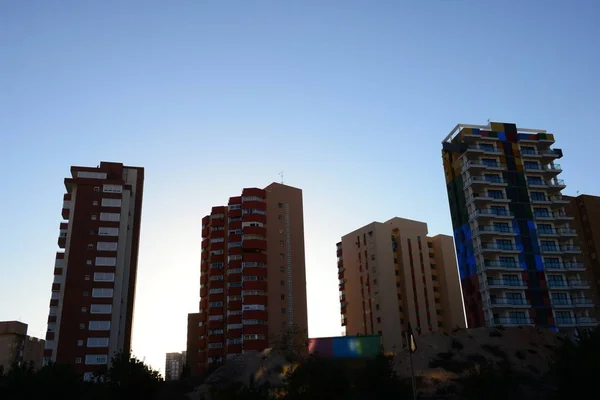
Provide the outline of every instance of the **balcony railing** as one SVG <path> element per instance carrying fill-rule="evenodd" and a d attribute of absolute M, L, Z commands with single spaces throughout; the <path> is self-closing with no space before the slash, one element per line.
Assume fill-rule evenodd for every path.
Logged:
<path fill-rule="evenodd" d="M 482 215 L 495 216 L 505 216 L 509 217 L 513 216 L 513 214 L 510 210 L 502 209 L 496 209 L 492 208 L 490 209 L 476 209 L 472 214 L 472 216 Z"/>
<path fill-rule="evenodd" d="M 496 168 L 496 169 L 500 168 L 504 168 L 504 165 L 496 161 L 490 162 L 491 161 L 486 161 L 470 160 L 465 163 L 462 168 L 462 172 L 464 172 L 469 169 L 472 168 Z"/>
<path fill-rule="evenodd" d="M 515 245 L 511 244 L 489 243 L 482 243 L 481 245 L 481 249 L 485 251 L 486 250 L 511 251 L 520 251 L 518 247 Z"/>
<path fill-rule="evenodd" d="M 531 318 L 527 317 L 501 317 L 497 318 L 494 318 L 488 321 L 489 322 L 493 325 L 531 325 L 533 324 L 533 320 Z"/>
<path fill-rule="evenodd" d="M 485 283 L 490 287 L 504 286 L 511 287 L 525 287 L 526 285 L 525 283 L 519 280 L 514 280 L 494 279 L 488 279 L 490 280 L 483 282 Z"/>
<path fill-rule="evenodd" d="M 570 262 L 566 263 L 544 263 L 544 268 L 548 270 L 584 270 L 585 268 L 584 264 L 579 262 Z"/>
<path fill-rule="evenodd" d="M 534 218 L 538 218 L 557 219 L 570 219 L 573 218 L 563 211 L 552 212 L 546 211 L 534 211 L 533 214 Z"/>
<path fill-rule="evenodd" d="M 476 200 L 493 200 L 491 201 L 498 200 L 507 200 L 505 196 L 502 194 L 503 195 L 494 194 L 490 194 L 489 192 L 485 192 L 476 196 L 468 196 L 466 199 L 467 204 L 472 202 Z"/>
<path fill-rule="evenodd" d="M 538 228 L 537 231 L 539 235 L 543 235 L 570 236 L 576 236 L 577 233 L 575 229 L 564 228 L 560 229 L 546 228 Z"/>
<path fill-rule="evenodd" d="M 592 300 L 588 298 L 573 298 L 571 302 L 577 306 L 592 306 L 593 304 Z"/>
<path fill-rule="evenodd" d="M 569 200 L 564 198 L 564 197 L 559 195 L 557 196 L 551 196 L 550 199 L 553 203 L 565 203 L 563 204 L 569 203 Z"/>
<path fill-rule="evenodd" d="M 564 180 L 562 179 L 554 179 L 546 182 L 547 185 L 553 187 L 555 187 L 566 186 Z"/>
<path fill-rule="evenodd" d="M 482 264 L 480 264 L 481 269 L 521 269 L 521 267 L 518 263 L 514 262 L 507 262 L 499 261 L 493 260 L 495 261 L 489 261 Z"/>
<path fill-rule="evenodd" d="M 593 325 L 597 324 L 597 320 L 593 317 L 573 317 L 571 318 L 556 318 L 556 322 L 558 326 L 582 325 L 588 325 L 592 324 Z"/>
<path fill-rule="evenodd" d="M 471 145 L 473 146 L 469 146 L 468 150 L 477 151 L 481 151 L 485 152 L 498 154 L 502 152 L 497 148 L 493 146 Z"/>
<path fill-rule="evenodd" d="M 548 287 L 553 288 L 572 288 L 589 287 L 589 282 L 585 280 L 571 280 L 567 281 L 548 281 Z"/>
<path fill-rule="evenodd" d="M 580 248 L 579 246 L 571 245 L 564 245 L 559 247 L 562 252 L 577 252 L 575 253 L 581 252 Z"/>
<path fill-rule="evenodd" d="M 501 297 L 499 298 L 493 298 L 488 301 L 488 304 L 492 306 L 497 305 L 519 306 L 526 306 L 530 305 L 528 301 L 526 299 L 520 298 L 509 298 Z"/>
<path fill-rule="evenodd" d="M 506 234 L 518 233 L 511 227 L 498 226 L 490 225 L 482 225 L 484 226 L 479 226 L 476 230 L 477 232 L 482 233 L 508 233 Z"/>

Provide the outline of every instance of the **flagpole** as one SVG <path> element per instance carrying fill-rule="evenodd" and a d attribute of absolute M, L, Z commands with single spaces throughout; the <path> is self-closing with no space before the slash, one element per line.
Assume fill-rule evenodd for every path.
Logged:
<path fill-rule="evenodd" d="M 408 330 L 406 333 L 406 339 L 407 347 L 409 354 L 410 368 L 411 374 L 412 388 L 413 396 L 413 400 L 417 400 L 417 391 L 416 382 L 412 357 L 412 353 L 411 342 Z"/>

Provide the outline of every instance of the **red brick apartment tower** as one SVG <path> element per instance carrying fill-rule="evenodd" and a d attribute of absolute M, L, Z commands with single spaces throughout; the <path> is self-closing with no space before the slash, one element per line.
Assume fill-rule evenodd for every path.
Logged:
<path fill-rule="evenodd" d="M 199 314 L 189 314 L 188 334 L 188 361 L 191 373 L 200 373 L 214 363 L 223 361 L 247 350 L 262 350 L 270 346 L 284 331 L 293 326 L 307 330 L 307 315 L 302 190 L 275 182 L 263 189 L 253 188 L 243 189 L 241 196 L 231 197 L 227 206 L 213 207 L 210 215 L 203 218 L 202 225 L 200 305 Z"/>
<path fill-rule="evenodd" d="M 71 365 L 87 378 L 91 373 L 108 364 L 112 355 L 118 351 L 129 352 L 130 348 L 140 229 L 144 173 L 144 168 L 124 166 L 120 163 L 101 162 L 98 167 L 71 167 L 71 178 L 65 178 L 66 192 L 61 215 L 66 222 L 61 222 L 58 244 L 63 251 L 57 252 L 56 257 L 44 354 L 44 363 L 51 361 Z"/>

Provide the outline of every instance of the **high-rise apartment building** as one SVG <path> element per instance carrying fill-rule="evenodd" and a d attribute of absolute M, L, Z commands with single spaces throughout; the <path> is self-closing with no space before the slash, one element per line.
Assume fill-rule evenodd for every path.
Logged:
<path fill-rule="evenodd" d="M 241 196 L 231 197 L 227 206 L 213 207 L 211 213 L 202 219 L 201 277 L 198 328 L 188 326 L 188 333 L 200 335 L 188 339 L 188 347 L 197 342 L 197 370 L 202 371 L 212 364 L 220 362 L 248 350 L 263 350 L 290 328 L 307 330 L 307 316 L 302 190 L 274 182 L 264 189 L 252 188 L 243 189 Z M 195 356 L 189 354 L 194 349 L 188 349 L 188 360 L 194 361 Z M 191 314 L 187 320 L 196 323 L 195 314 Z M 192 372 L 196 366 L 190 366 Z"/>
<path fill-rule="evenodd" d="M 410 326 L 415 334 L 440 331 L 448 332 L 457 327 L 465 328 L 465 320 L 452 237 L 444 235 L 429 236 L 426 223 L 399 218 L 394 218 L 384 223 L 374 222 L 344 236 L 337 246 L 338 273 L 342 324 L 346 329 L 346 335 L 381 335 L 383 348 L 387 352 L 397 351 L 403 347 L 404 334 Z"/>
<path fill-rule="evenodd" d="M 443 141 L 442 155 L 466 312 L 469 327 L 504 325 L 533 325 L 558 329 L 595 326 L 596 322 L 588 293 L 590 283 L 584 279 L 585 269 L 580 260 L 580 248 L 574 244 L 577 234 L 571 225 L 573 218 L 564 209 L 570 202 L 560 195 L 566 184 L 558 176 L 563 169 L 555 161 L 562 156 L 562 150 L 550 148 L 554 143 L 554 136 L 542 130 L 517 128 L 515 124 L 493 122 L 486 126 L 458 124 Z"/>
<path fill-rule="evenodd" d="M 165 373 L 165 381 L 174 380 L 180 380 L 186 361 L 186 351 L 182 352 L 174 352 L 166 354 Z"/>
<path fill-rule="evenodd" d="M 576 228 L 578 235 L 578 242 L 581 247 L 584 264 L 586 268 L 586 277 L 590 284 L 590 293 L 591 301 L 594 305 L 596 319 L 600 319 L 600 213 L 600 197 L 589 195 L 580 195 L 576 197 L 564 196 L 570 201 L 567 212 L 570 215 L 574 216 L 573 226 Z"/>
<path fill-rule="evenodd" d="M 20 365 L 27 364 L 32 364 L 35 370 L 40 368 L 42 363 L 42 359 L 45 342 L 40 339 L 31 337 L 27 335 L 28 324 L 16 321 L 2 321 L 0 324 L 0 367 L 6 374 L 14 364 Z"/>
<path fill-rule="evenodd" d="M 57 252 L 56 256 L 44 355 L 44 360 L 73 365 L 75 369 L 86 377 L 101 367 L 108 364 L 115 352 L 129 353 L 130 347 L 141 218 L 144 172 L 143 168 L 125 166 L 119 163 L 102 162 L 98 167 L 71 167 L 71 177 L 64 180 L 67 192 L 64 196 L 62 216 L 65 221 L 61 223 L 58 245 L 63 251 Z"/>

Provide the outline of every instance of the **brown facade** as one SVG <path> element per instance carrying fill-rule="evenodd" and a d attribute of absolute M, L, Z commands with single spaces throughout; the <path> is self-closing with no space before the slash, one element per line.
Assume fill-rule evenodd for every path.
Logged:
<path fill-rule="evenodd" d="M 242 191 L 241 196 L 231 197 L 227 206 L 213 207 L 210 215 L 203 218 L 202 225 L 200 300 L 199 314 L 190 314 L 188 321 L 188 356 L 190 371 L 200 373 L 210 366 L 248 350 L 262 350 L 268 347 L 291 327 L 307 330 L 306 291 L 302 191 L 276 182 L 263 189 L 247 188 Z"/>
<path fill-rule="evenodd" d="M 186 361 L 186 352 L 173 352 L 166 354 L 165 371 L 165 381 L 174 380 L 180 380 Z"/>
<path fill-rule="evenodd" d="M 144 174 L 143 168 L 125 166 L 119 163 L 102 162 L 98 167 L 71 167 L 72 177 L 64 179 L 67 192 L 64 196 L 62 215 L 66 221 L 60 224 L 59 247 L 65 250 L 57 253 L 52 288 L 46 347 L 44 354 L 45 362 L 53 361 L 59 363 L 72 364 L 79 373 L 89 374 L 106 365 L 116 352 L 128 353 L 130 348 L 138 254 Z"/>
<path fill-rule="evenodd" d="M 600 262 L 599 258 L 600 254 L 600 197 L 588 195 L 581 195 L 576 197 L 564 196 L 570 203 L 567 210 L 568 214 L 574 216 L 573 226 L 577 231 L 579 243 L 581 247 L 583 257 L 583 261 L 586 268 L 586 277 L 590 283 L 590 296 L 594 306 L 596 320 L 600 320 Z"/>
<path fill-rule="evenodd" d="M 15 321 L 0 322 L 0 368 L 7 372 L 14 363 L 20 364 L 25 363 L 32 363 L 36 370 L 41 368 L 43 351 L 45 342 L 43 340 L 27 336 L 27 324 Z"/>
<path fill-rule="evenodd" d="M 363 335 L 380 334 L 384 351 L 397 351 L 403 347 L 403 334 L 410 326 L 416 334 L 439 331 L 449 332 L 456 327 L 466 327 L 452 238 L 444 235 L 428 237 L 425 223 L 398 218 L 394 218 L 384 223 L 375 222 L 342 237 L 342 241 L 337 244 L 338 270 L 342 324 L 346 329 L 347 335 Z"/>

